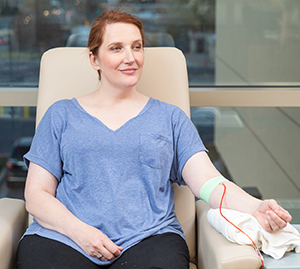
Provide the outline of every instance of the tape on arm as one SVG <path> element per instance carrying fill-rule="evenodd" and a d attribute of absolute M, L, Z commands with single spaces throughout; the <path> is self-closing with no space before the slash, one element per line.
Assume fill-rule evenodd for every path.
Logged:
<path fill-rule="evenodd" d="M 222 176 L 219 176 L 212 178 L 205 182 L 203 186 L 201 187 L 200 192 L 200 198 L 206 202 L 208 205 L 209 203 L 209 199 L 211 194 L 216 187 L 220 184 L 224 182 L 229 181 L 227 179 Z"/>

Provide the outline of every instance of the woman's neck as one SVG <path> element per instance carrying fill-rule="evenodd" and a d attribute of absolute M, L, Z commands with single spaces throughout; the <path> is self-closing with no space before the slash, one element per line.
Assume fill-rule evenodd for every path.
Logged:
<path fill-rule="evenodd" d="M 100 86 L 98 90 L 94 92 L 94 96 L 93 97 L 98 104 L 109 105 L 120 104 L 118 103 L 136 101 L 141 97 L 141 94 L 136 91 L 135 87 L 133 88 L 128 89 L 124 90 L 117 89 L 117 90 L 110 89 L 106 90 L 106 88 Z"/>

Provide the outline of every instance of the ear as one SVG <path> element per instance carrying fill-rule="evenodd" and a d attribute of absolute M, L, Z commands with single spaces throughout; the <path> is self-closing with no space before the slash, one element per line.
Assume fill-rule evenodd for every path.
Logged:
<path fill-rule="evenodd" d="M 100 67 L 97 59 L 92 52 L 89 52 L 89 59 L 91 64 L 93 68 L 94 69 L 98 71 L 99 69 L 100 71 Z"/>

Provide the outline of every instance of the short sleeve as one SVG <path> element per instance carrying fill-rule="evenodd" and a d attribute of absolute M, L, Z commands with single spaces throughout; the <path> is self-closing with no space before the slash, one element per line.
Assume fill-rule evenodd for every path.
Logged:
<path fill-rule="evenodd" d="M 28 153 L 24 155 L 24 160 L 28 168 L 30 161 L 42 167 L 48 171 L 56 177 L 59 182 L 62 175 L 62 163 L 60 155 L 60 144 L 61 136 L 63 128 L 63 118 L 61 114 L 63 110 L 59 104 L 56 103 L 48 109 L 40 122 L 38 126 L 31 145 L 30 149 Z"/>
<path fill-rule="evenodd" d="M 171 172 L 171 180 L 176 183 L 186 185 L 182 177 L 182 170 L 184 166 L 188 159 L 198 152 L 203 151 L 207 151 L 199 135 L 197 130 L 192 122 L 186 115 L 183 111 L 180 110 L 173 114 L 173 124 L 174 146 L 174 153 L 175 151 L 174 157 L 173 164 Z"/>

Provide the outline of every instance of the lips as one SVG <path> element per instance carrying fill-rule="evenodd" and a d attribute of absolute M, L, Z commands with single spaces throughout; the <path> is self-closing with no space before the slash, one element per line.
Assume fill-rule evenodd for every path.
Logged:
<path fill-rule="evenodd" d="M 124 74 L 130 75 L 135 73 L 137 70 L 137 68 L 128 68 L 124 69 L 119 70 Z"/>

